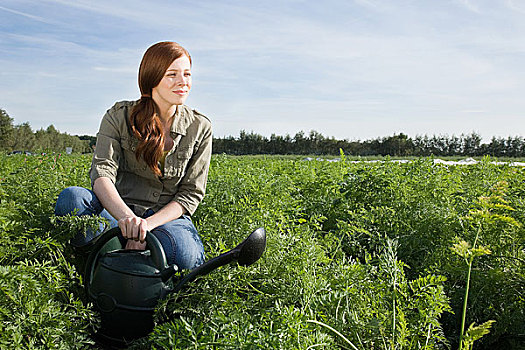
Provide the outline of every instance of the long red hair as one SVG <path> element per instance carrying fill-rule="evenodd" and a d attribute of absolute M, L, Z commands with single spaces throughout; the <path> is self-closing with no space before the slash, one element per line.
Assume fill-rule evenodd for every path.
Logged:
<path fill-rule="evenodd" d="M 144 54 L 140 66 L 138 76 L 138 82 L 141 94 L 141 98 L 133 108 L 129 117 L 131 129 L 135 137 L 140 141 L 135 151 L 135 155 L 137 159 L 142 158 L 155 174 L 160 177 L 161 173 L 158 163 L 163 154 L 164 146 L 164 128 L 159 116 L 159 112 L 158 107 L 151 97 L 152 89 L 158 85 L 162 79 L 166 71 L 173 61 L 185 55 L 189 58 L 191 65 L 191 58 L 187 50 L 175 42 L 160 42 L 148 48 Z"/>

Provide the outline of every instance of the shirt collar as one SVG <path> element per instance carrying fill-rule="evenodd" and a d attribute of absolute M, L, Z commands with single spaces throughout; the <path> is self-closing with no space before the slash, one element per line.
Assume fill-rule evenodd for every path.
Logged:
<path fill-rule="evenodd" d="M 178 105 L 170 131 L 172 133 L 179 134 L 185 137 L 188 126 L 193 122 L 193 117 L 192 113 L 189 113 L 188 109 L 182 105 Z"/>

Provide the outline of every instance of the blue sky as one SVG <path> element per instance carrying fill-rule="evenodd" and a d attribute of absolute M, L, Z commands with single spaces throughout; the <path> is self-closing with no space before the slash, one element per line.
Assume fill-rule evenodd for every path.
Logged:
<path fill-rule="evenodd" d="M 193 87 L 187 104 L 210 117 L 216 136 L 238 135 L 240 130 L 252 131 L 267 136 L 314 130 L 339 139 L 364 140 L 402 132 L 409 135 L 457 135 L 478 132 L 486 141 L 492 137 L 523 136 L 525 127 L 525 1 L 428 0 L 414 1 L 404 0 L 242 1 L 94 0 L 0 0 L 0 94 L 0 106 L 19 124 L 27 121 L 35 130 L 53 124 L 58 130 L 72 134 L 96 134 L 101 117 L 115 101 L 138 98 L 137 69 L 145 49 L 155 42 L 167 40 L 179 42 L 190 51 L 193 59 Z"/>

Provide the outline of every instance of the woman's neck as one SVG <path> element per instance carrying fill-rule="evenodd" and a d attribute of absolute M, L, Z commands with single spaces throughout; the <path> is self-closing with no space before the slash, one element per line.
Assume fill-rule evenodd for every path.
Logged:
<path fill-rule="evenodd" d="M 159 116 L 162 121 L 166 124 L 170 123 L 177 110 L 177 105 L 171 105 L 171 106 L 164 108 L 163 108 L 159 106 L 159 110 L 160 114 Z"/>

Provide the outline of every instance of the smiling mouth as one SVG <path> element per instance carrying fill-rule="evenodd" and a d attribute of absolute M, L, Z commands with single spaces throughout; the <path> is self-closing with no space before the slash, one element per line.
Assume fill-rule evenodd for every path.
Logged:
<path fill-rule="evenodd" d="M 185 95 L 187 92 L 183 90 L 175 90 L 177 91 L 172 91 L 176 94 L 181 95 Z"/>

